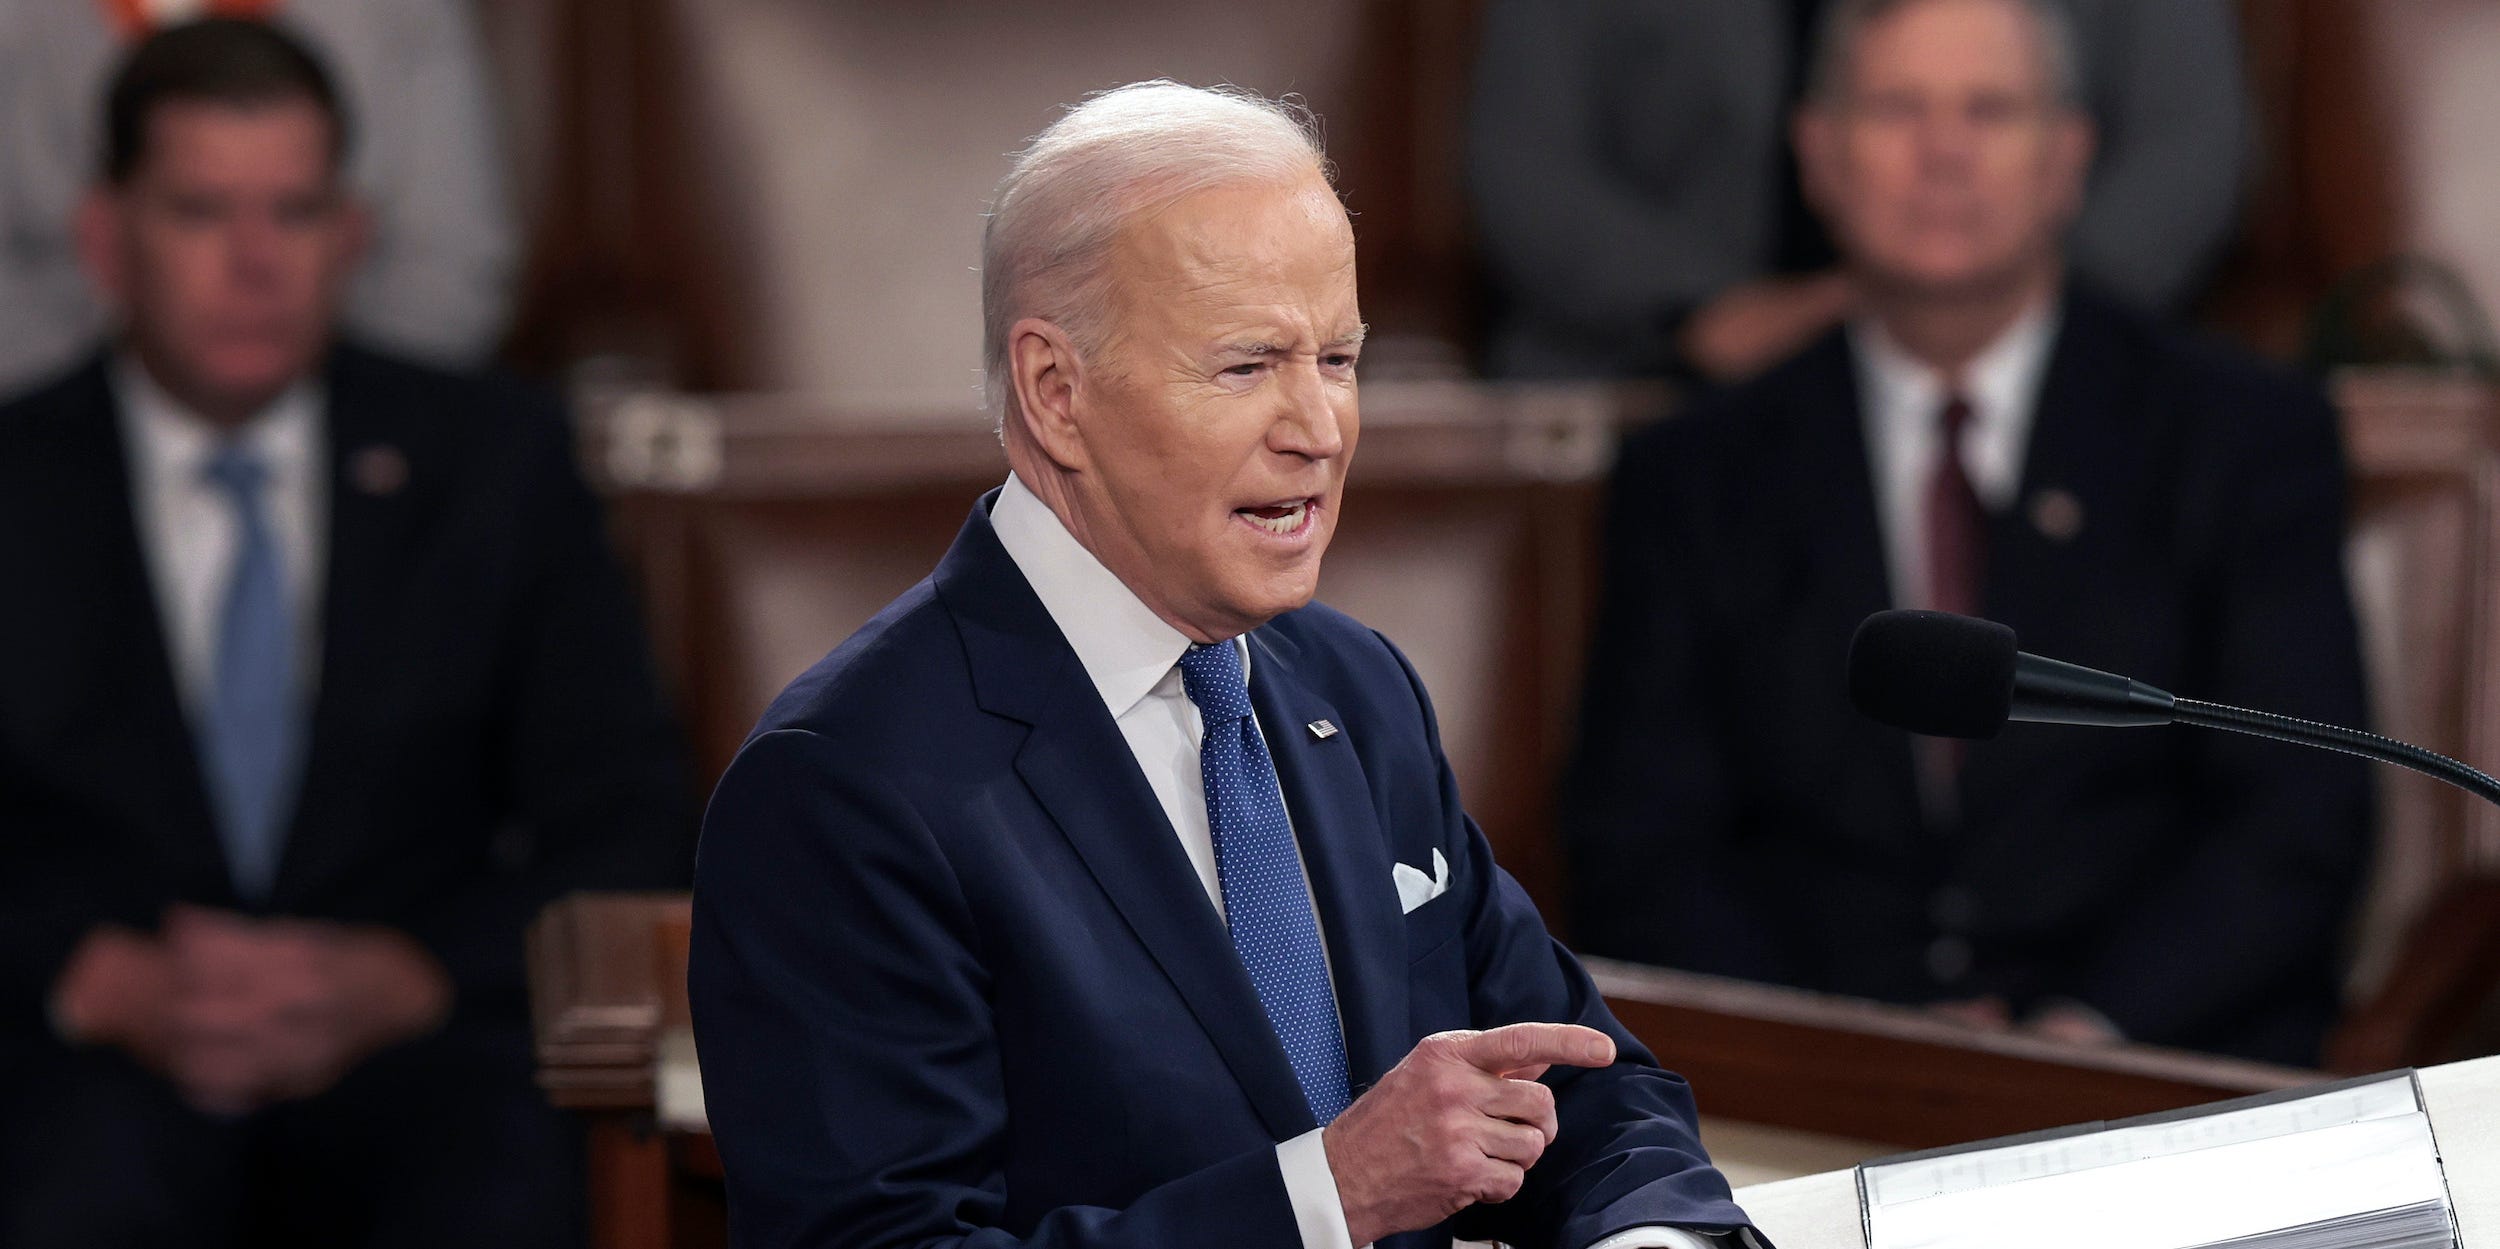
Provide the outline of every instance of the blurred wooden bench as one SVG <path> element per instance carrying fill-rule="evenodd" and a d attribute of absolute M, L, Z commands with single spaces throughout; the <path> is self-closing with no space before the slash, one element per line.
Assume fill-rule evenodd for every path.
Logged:
<path fill-rule="evenodd" d="M 539 1082 L 555 1106 L 578 1112 L 585 1126 L 590 1243 L 600 1249 L 702 1249 L 727 1243 L 719 1157 L 701 1123 L 668 1123 L 663 1115 L 662 1077 L 691 1075 L 691 1040 L 684 985 L 691 905 L 686 894 L 584 894 L 562 898 L 541 913 L 529 932 L 527 962 Z"/>
<path fill-rule="evenodd" d="M 2334 384 L 2354 481 L 2347 561 L 2362 627 L 2376 730 L 2500 773 L 2500 390 L 2457 377 L 2392 370 L 2347 373 Z M 2438 782 L 2396 769 L 2380 768 L 2377 854 L 2371 889 L 2356 934 L 2347 1012 L 2328 1048 L 2328 1066 L 2354 1072 L 2434 1064 L 2492 1050 L 2500 1031 L 2485 1015 L 2500 981 L 2500 810 Z"/>

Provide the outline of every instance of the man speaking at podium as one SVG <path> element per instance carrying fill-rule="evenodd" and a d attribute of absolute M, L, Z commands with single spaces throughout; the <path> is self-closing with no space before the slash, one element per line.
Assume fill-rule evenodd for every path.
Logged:
<path fill-rule="evenodd" d="M 979 504 L 935 572 L 792 685 L 767 713 L 715 794 L 699 855 L 690 992 L 737 1245 L 1446 1246 L 1453 1237 L 1614 1249 L 1751 1242 L 1752 1232 L 1696 1140 L 1690 1092 L 1622 1029 L 1465 816 L 1416 674 L 1379 634 L 1310 601 L 1357 437 L 1358 310 L 1351 229 L 1311 132 L 1290 110 L 1250 97 L 1149 82 L 1093 97 L 1036 138 L 1002 185 L 983 243 L 987 367 L 1013 477 Z"/>

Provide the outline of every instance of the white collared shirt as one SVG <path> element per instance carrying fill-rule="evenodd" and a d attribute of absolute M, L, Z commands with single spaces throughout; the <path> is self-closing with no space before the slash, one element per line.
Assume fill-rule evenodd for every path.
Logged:
<path fill-rule="evenodd" d="M 1156 614 L 1072 536 L 1054 513 L 1019 480 L 1011 475 L 991 513 L 992 528 L 1080 660 L 1123 735 L 1220 916 L 1224 905 L 1205 802 L 1200 756 L 1203 723 L 1197 707 L 1187 698 L 1177 664 L 1191 640 Z M 1248 679 L 1251 660 L 1245 638 L 1232 639 Z"/>
<path fill-rule="evenodd" d="M 1957 392 L 1973 409 L 1958 448 L 1964 471 L 1981 502 L 1993 512 L 2010 506 L 2018 493 L 2039 395 L 2058 325 L 2054 301 L 2043 301 L 2021 316 L 1970 363 L 1958 387 L 1906 351 L 1873 318 L 1862 318 L 1849 325 L 1876 506 L 1883 535 L 1893 605 L 1904 609 L 1933 606 L 1927 574 L 1922 510 L 1925 490 L 1937 456 L 1943 407 Z"/>
<path fill-rule="evenodd" d="M 1203 719 L 1186 694 L 1177 664 L 1190 640 L 1156 614 L 1072 535 L 1051 509 L 1011 474 L 990 514 L 993 531 L 1081 662 L 1116 723 L 1220 916 L 1224 905 L 1199 766 Z M 1353 1249 L 1319 1128 L 1277 1145 L 1279 1164 L 1305 1249 Z M 1628 1228 L 1591 1249 L 1708 1249 L 1709 1241 L 1674 1227 Z M 1229 642 L 1239 649 L 1246 679 L 1251 658 L 1245 637 Z"/>
<path fill-rule="evenodd" d="M 203 476 L 210 459 L 232 439 L 247 443 L 269 471 L 260 499 L 282 560 L 282 575 L 295 615 L 298 672 L 307 692 L 318 669 L 319 603 L 327 541 L 326 441 L 320 417 L 324 398 L 317 382 L 298 382 L 232 434 L 195 415 L 154 382 L 141 364 L 126 355 L 115 359 L 110 377 L 130 481 L 134 523 L 151 580 L 178 692 L 194 721 L 205 712 L 213 692 L 219 618 L 241 531 L 229 496 Z"/>

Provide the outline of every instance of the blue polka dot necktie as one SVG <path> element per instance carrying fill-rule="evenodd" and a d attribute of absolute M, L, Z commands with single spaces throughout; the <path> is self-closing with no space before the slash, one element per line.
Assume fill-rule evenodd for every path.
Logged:
<path fill-rule="evenodd" d="M 1318 1124 L 1326 1125 L 1350 1103 L 1347 1060 L 1319 931 L 1272 761 L 1254 720 L 1241 661 L 1234 643 L 1190 647 L 1179 660 L 1186 695 L 1199 709 L 1204 726 L 1200 757 L 1205 795 L 1228 926 L 1234 944 Z"/>
<path fill-rule="evenodd" d="M 204 467 L 203 477 L 226 495 L 236 521 L 236 543 L 218 619 L 212 692 L 205 719 L 204 763 L 230 871 L 240 896 L 252 901 L 266 900 L 274 881 L 290 808 L 299 734 L 294 696 L 294 624 L 287 599 L 282 558 L 262 499 L 267 467 L 246 448 L 233 444 L 219 450 Z"/>

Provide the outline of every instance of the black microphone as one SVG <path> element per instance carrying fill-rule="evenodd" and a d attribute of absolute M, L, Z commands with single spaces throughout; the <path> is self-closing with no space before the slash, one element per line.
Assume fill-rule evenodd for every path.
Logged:
<path fill-rule="evenodd" d="M 2181 723 L 2221 729 L 2329 749 L 2400 766 L 2440 779 L 2500 805 L 2500 781 L 2457 760 L 2374 734 L 2264 712 L 2194 701 L 2125 677 L 2018 651 L 2015 631 L 1999 623 L 1941 612 L 1901 610 L 1875 613 L 1862 621 L 1851 642 L 1848 677 L 1850 698 L 1860 712 L 1880 722 L 1927 736 L 1992 739 L 2008 720 L 2126 727 Z"/>

